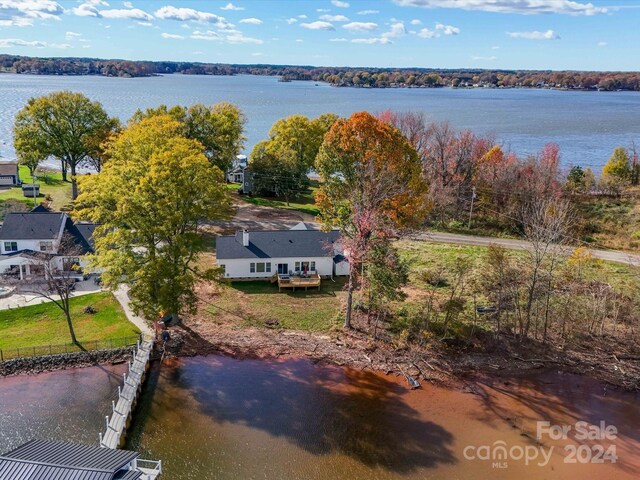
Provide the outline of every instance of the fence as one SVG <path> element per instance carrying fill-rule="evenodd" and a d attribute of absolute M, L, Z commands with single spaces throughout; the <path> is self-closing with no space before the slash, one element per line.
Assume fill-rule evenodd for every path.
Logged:
<path fill-rule="evenodd" d="M 78 341 L 79 345 L 71 343 L 63 344 L 53 344 L 29 347 L 23 347 L 12 349 L 0 349 L 0 361 L 3 361 L 16 358 L 24 358 L 87 351 L 92 351 L 112 349 L 135 345 L 140 338 L 139 336 L 129 336 L 100 340 Z"/>

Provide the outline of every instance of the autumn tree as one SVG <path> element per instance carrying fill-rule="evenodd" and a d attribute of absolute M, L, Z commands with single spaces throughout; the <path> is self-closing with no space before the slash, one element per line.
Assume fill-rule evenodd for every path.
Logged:
<path fill-rule="evenodd" d="M 211 106 L 198 103 L 189 107 L 179 106 L 168 107 L 164 105 L 143 111 L 137 110 L 131 118 L 131 123 L 136 123 L 146 118 L 162 115 L 168 115 L 180 123 L 180 132 L 183 137 L 199 141 L 203 146 L 205 154 L 212 164 L 218 167 L 221 171 L 226 172 L 231 166 L 234 159 L 243 150 L 245 140 L 244 131 L 246 120 L 244 115 L 238 107 L 225 101 Z"/>
<path fill-rule="evenodd" d="M 52 156 L 61 162 L 63 180 L 67 181 L 67 172 L 71 173 L 72 191 L 72 199 L 76 198 L 78 194 L 76 172 L 79 165 L 101 154 L 100 146 L 116 126 L 116 122 L 109 117 L 99 102 L 93 102 L 83 94 L 66 91 L 60 91 L 41 97 L 30 99 L 27 104 L 16 116 L 14 127 L 14 133 L 16 148 L 19 158 L 30 160 Z"/>
<path fill-rule="evenodd" d="M 309 183 L 307 175 L 313 167 L 318 152 L 326 134 L 338 117 L 333 114 L 324 114 L 312 120 L 302 115 L 294 115 L 278 120 L 271 128 L 268 139 L 257 144 L 252 151 L 249 160 L 255 190 L 260 194 L 272 195 L 288 199 L 307 190 Z"/>
<path fill-rule="evenodd" d="M 350 264 L 345 327 L 351 326 L 353 296 L 363 263 L 373 248 L 377 245 L 388 240 L 400 230 L 421 223 L 427 214 L 426 187 L 420 174 L 420 166 L 416 152 L 399 130 L 366 112 L 354 113 L 350 118 L 337 120 L 326 135 L 316 160 L 316 169 L 324 180 L 315 198 L 320 210 L 319 218 L 325 228 L 337 227 L 341 229 L 342 240 L 346 256 Z"/>
<path fill-rule="evenodd" d="M 99 223 L 94 234 L 96 254 L 92 263 L 103 271 L 102 278 L 105 285 L 113 289 L 123 282 L 129 285 L 133 305 L 148 318 L 155 318 L 161 311 L 179 313 L 193 311 L 196 306 L 194 288 L 196 280 L 215 277 L 215 270 L 200 267 L 197 260 L 204 247 L 198 228 L 204 220 L 225 218 L 230 211 L 222 171 L 207 160 L 202 143 L 182 137 L 182 124 L 167 115 L 156 115 L 131 124 L 109 145 L 108 152 L 110 158 L 100 174 L 84 177 L 81 182 L 82 192 L 76 202 L 75 217 Z"/>

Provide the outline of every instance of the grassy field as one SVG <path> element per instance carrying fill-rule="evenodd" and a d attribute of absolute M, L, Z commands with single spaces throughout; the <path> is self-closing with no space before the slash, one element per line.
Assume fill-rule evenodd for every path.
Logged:
<path fill-rule="evenodd" d="M 290 199 L 289 203 L 281 199 L 267 197 L 251 196 L 242 196 L 241 198 L 245 201 L 254 205 L 286 209 L 299 211 L 311 215 L 316 216 L 320 213 L 315 203 L 315 194 L 319 186 L 317 182 L 311 182 L 311 187 L 303 195 Z M 235 191 L 241 185 L 237 184 L 229 184 L 235 187 L 229 189 Z"/>
<path fill-rule="evenodd" d="M 234 282 L 223 288 L 212 300 L 210 305 L 206 310 L 209 319 L 217 323 L 235 324 L 240 327 L 245 326 L 271 327 L 312 331 L 327 331 L 341 323 L 340 313 L 342 301 L 345 296 L 343 280 L 323 280 L 321 290 L 297 291 L 278 291 L 277 285 L 264 281 Z"/>
<path fill-rule="evenodd" d="M 53 202 L 53 206 L 57 211 L 69 203 L 71 199 L 71 182 L 62 182 L 62 176 L 60 172 L 41 172 L 37 174 L 37 183 L 40 184 L 40 195 L 37 202 L 44 200 L 46 196 L 50 196 Z M 25 209 L 33 208 L 33 198 L 24 198 L 21 187 L 15 187 L 7 190 L 0 190 L 0 217 L 4 217 L 4 210 L 12 203 L 17 202 L 24 205 Z M 32 183 L 33 180 L 27 167 L 20 165 L 20 177 L 23 183 Z"/>
<path fill-rule="evenodd" d="M 52 303 L 44 303 L 15 309 L 0 311 L 0 349 L 5 350 L 71 343 L 67 324 L 63 311 Z M 97 340 L 119 339 L 138 335 L 140 332 L 136 326 L 129 322 L 116 299 L 109 293 L 97 293 L 71 298 L 71 316 L 77 338 L 81 344 L 87 344 L 87 348 L 91 348 L 90 343 Z M 82 311 L 88 306 L 92 306 L 98 313 L 92 314 L 87 314 Z"/>

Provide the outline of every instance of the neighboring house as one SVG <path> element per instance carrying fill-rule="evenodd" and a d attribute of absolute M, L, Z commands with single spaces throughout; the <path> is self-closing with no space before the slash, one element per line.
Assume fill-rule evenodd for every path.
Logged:
<path fill-rule="evenodd" d="M 43 277 L 43 260 L 48 261 L 52 272 L 65 272 L 73 277 L 82 277 L 82 268 L 86 267 L 85 255 L 93 252 L 93 241 L 92 236 L 96 225 L 88 223 L 73 223 L 65 212 L 47 212 L 41 207 L 36 207 L 33 212 L 7 214 L 0 230 L 0 273 L 14 274 L 20 280 L 34 276 Z"/>
<path fill-rule="evenodd" d="M 162 470 L 160 462 L 144 460 L 140 459 L 137 452 L 83 445 L 37 440 L 32 440 L 0 456 L 0 478 L 9 480 L 36 480 L 40 479 L 61 480 L 154 480 L 161 474 Z M 152 468 L 141 468 L 142 464 Z"/>
<path fill-rule="evenodd" d="M 331 277 L 349 274 L 349 265 L 343 254 L 339 231 L 323 232 L 313 228 L 313 225 L 301 223 L 289 230 L 247 230 L 239 231 L 234 235 L 217 237 L 216 246 L 217 265 L 224 269 L 224 277 L 230 279 L 269 279 L 276 274 L 285 275 L 305 273 L 312 274 L 316 273 L 321 277 Z"/>
<path fill-rule="evenodd" d="M 226 173 L 226 178 L 227 182 L 232 183 L 243 183 L 243 174 L 248 165 L 247 155 L 237 155 L 232 164 L 230 169 Z"/>
<path fill-rule="evenodd" d="M 0 187 L 11 187 L 16 186 L 20 184 L 19 171 L 19 166 L 17 161 L 4 161 L 0 163 Z"/>

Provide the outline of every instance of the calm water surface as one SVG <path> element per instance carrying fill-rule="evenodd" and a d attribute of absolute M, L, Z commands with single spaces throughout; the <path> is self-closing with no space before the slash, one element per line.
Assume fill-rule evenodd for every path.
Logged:
<path fill-rule="evenodd" d="M 467 391 L 427 386 L 412 392 L 396 377 L 337 367 L 317 366 L 306 360 L 239 360 L 218 356 L 208 356 L 154 364 L 142 394 L 127 446 L 140 451 L 145 458 L 162 458 L 167 480 L 206 479 L 412 480 L 425 479 L 577 479 L 627 480 L 640 476 L 640 412 L 637 395 L 608 392 L 600 384 L 575 376 L 547 372 L 531 378 L 472 382 Z M 9 448 L 31 437 L 73 440 L 95 444 L 120 375 L 119 368 L 97 368 L 0 379 L 0 446 Z M 544 441 L 545 448 L 555 447 L 549 464 L 542 467 L 509 460 L 507 468 L 493 468 L 489 462 L 466 460 L 463 454 L 466 445 L 490 445 L 499 440 L 510 446 L 532 446 L 537 420 L 570 425 L 581 419 L 596 425 L 601 419 L 618 427 L 619 433 L 615 443 L 619 460 L 615 465 L 580 465 L 564 463 L 563 442 Z"/>
<path fill-rule="evenodd" d="M 456 128 L 468 128 L 482 134 L 492 134 L 509 148 L 522 155 L 538 151 L 545 143 L 555 142 L 560 145 L 565 164 L 578 164 L 598 168 L 606 162 L 614 148 L 619 145 L 629 146 L 633 139 L 640 144 L 640 92 L 573 92 L 546 90 L 508 89 L 370 89 L 334 88 L 322 83 L 306 82 L 283 83 L 272 77 L 243 76 L 227 77 L 171 75 L 161 77 L 128 79 L 97 77 L 67 77 L 0 74 L 0 155 L 12 156 L 11 131 L 14 116 L 29 98 L 64 89 L 83 92 L 91 98 L 102 102 L 109 113 L 125 120 L 138 108 L 152 107 L 164 103 L 169 105 L 202 102 L 210 104 L 226 100 L 238 105 L 247 115 L 247 150 L 266 136 L 271 125 L 279 118 L 297 113 L 313 116 L 328 112 L 345 115 L 364 110 L 379 112 L 388 109 L 399 111 L 421 111 L 434 120 L 449 120 Z"/>

